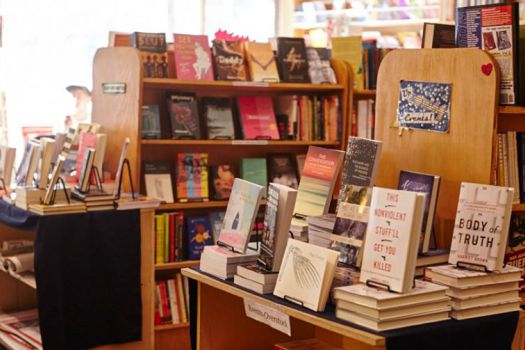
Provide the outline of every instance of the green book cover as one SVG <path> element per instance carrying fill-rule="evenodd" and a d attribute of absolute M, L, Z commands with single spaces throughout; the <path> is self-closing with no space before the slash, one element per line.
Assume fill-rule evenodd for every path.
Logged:
<path fill-rule="evenodd" d="M 242 158 L 241 161 L 241 178 L 245 180 L 259 185 L 264 187 L 263 193 L 263 197 L 266 197 L 268 183 L 267 174 L 267 164 L 265 158 Z"/>

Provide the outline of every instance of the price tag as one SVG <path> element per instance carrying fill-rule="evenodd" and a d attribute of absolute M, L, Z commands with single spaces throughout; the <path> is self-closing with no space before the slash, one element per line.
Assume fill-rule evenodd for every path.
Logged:
<path fill-rule="evenodd" d="M 102 87 L 104 95 L 105 94 L 125 94 L 126 92 L 126 83 L 122 82 L 105 82 L 107 83 L 102 83 Z"/>
<path fill-rule="evenodd" d="M 269 85 L 269 83 L 265 82 L 256 82 L 238 81 L 234 81 L 233 83 L 232 81 L 232 86 L 236 86 L 253 87 L 268 87 Z"/>
<path fill-rule="evenodd" d="M 246 316 L 265 324 L 291 337 L 291 330 L 290 317 L 278 308 L 263 304 L 249 298 L 244 298 L 244 304 Z"/>
<path fill-rule="evenodd" d="M 268 140 L 233 140 L 232 143 L 232 145 L 268 145 Z"/>

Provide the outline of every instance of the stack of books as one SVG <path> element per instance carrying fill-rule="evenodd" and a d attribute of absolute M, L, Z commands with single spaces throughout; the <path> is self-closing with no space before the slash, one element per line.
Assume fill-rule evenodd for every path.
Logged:
<path fill-rule="evenodd" d="M 25 210 L 28 210 L 30 204 L 39 204 L 43 200 L 46 191 L 43 189 L 39 189 L 35 187 L 18 187 L 15 191 L 15 197 L 14 201 L 16 206 Z M 66 200 L 64 191 L 61 189 L 56 191 L 56 202 L 62 202 Z M 68 186 L 66 189 L 69 197 L 72 192 Z"/>
<path fill-rule="evenodd" d="M 292 220 L 292 223 L 290 227 L 290 232 L 294 239 L 299 240 L 304 242 L 308 242 L 308 225 L 306 224 L 306 220 L 301 219 L 297 219 L 295 216 Z"/>
<path fill-rule="evenodd" d="M 521 276 L 521 269 L 508 265 L 500 271 L 488 272 L 484 272 L 460 269 L 452 265 L 437 266 L 429 267 L 425 270 L 425 279 L 437 283 L 445 285 L 449 287 L 447 294 L 452 298 L 451 303 L 452 308 L 451 317 L 459 320 L 509 312 L 520 310 L 519 283 Z"/>
<path fill-rule="evenodd" d="M 447 249 L 438 248 L 434 249 L 430 249 L 427 253 L 419 253 L 416 262 L 415 278 L 422 278 L 424 275 L 425 268 L 432 266 L 442 265 L 447 263 L 448 261 L 450 251 Z"/>
<path fill-rule="evenodd" d="M 157 281 L 155 288 L 155 310 L 154 317 L 155 325 L 172 324 L 179 324 L 188 322 L 189 306 L 189 297 L 188 292 L 187 279 L 183 278 L 181 274 L 177 272 L 175 278 L 166 280 Z"/>
<path fill-rule="evenodd" d="M 309 243 L 319 246 L 327 248 L 330 246 L 331 241 L 330 237 L 332 233 L 335 223 L 336 218 L 335 214 L 324 214 L 326 215 L 315 216 L 311 216 L 307 218 L 307 222 L 308 236 Z"/>
<path fill-rule="evenodd" d="M 50 205 L 38 204 L 29 204 L 28 210 L 39 215 L 45 216 L 48 215 L 59 215 L 63 214 L 84 213 L 86 212 L 86 207 L 85 203 L 76 201 L 72 201 L 69 203 L 65 202 L 61 202 Z"/>
<path fill-rule="evenodd" d="M 332 286 L 333 288 L 342 286 L 346 286 L 355 284 L 359 283 L 360 279 L 360 271 L 357 267 L 347 264 L 339 263 L 335 269 L 334 280 L 333 278 Z"/>
<path fill-rule="evenodd" d="M 270 272 L 255 263 L 241 264 L 237 268 L 237 272 L 234 276 L 234 283 L 240 286 L 258 293 L 261 294 L 269 294 L 273 293 L 279 272 Z"/>
<path fill-rule="evenodd" d="M 259 255 L 257 251 L 249 249 L 243 254 L 233 252 L 224 247 L 214 245 L 212 246 L 205 246 L 201 256 L 200 268 L 203 272 L 208 273 L 225 280 L 233 278 L 237 270 L 238 265 L 246 263 L 254 263 L 257 259 Z"/>
<path fill-rule="evenodd" d="M 132 209 L 153 208 L 160 206 L 160 200 L 155 198 L 144 196 L 137 196 L 133 199 L 130 194 L 126 194 L 119 199 L 114 201 L 117 209 L 118 210 L 128 210 Z"/>
<path fill-rule="evenodd" d="M 114 195 L 112 194 L 97 190 L 92 190 L 87 193 L 82 193 L 74 189 L 72 192 L 72 197 L 80 201 L 85 203 L 87 211 L 95 211 L 110 210 L 114 209 Z"/>
<path fill-rule="evenodd" d="M 334 298 L 336 302 L 336 317 L 377 331 L 383 331 L 445 320 L 449 319 L 450 299 L 447 295 L 447 287 L 416 279 L 415 288 L 406 293 L 395 293 L 362 284 L 334 288 Z"/>

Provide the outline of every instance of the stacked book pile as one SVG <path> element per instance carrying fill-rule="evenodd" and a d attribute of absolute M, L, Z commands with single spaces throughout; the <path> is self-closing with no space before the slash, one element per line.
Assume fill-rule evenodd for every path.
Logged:
<path fill-rule="evenodd" d="M 292 218 L 292 223 L 290 227 L 290 232 L 292 236 L 293 234 L 293 238 L 304 242 L 308 242 L 308 226 L 306 220 L 301 218 L 301 219 L 297 218 L 293 217 L 295 218 Z"/>
<path fill-rule="evenodd" d="M 459 320 L 509 312 L 520 310 L 519 283 L 521 276 L 521 269 L 508 265 L 499 272 L 482 272 L 456 268 L 452 265 L 437 266 L 429 267 L 425 270 L 425 279 L 437 283 L 445 285 L 449 287 L 447 294 L 452 298 L 451 303 L 452 308 L 451 317 Z"/>
<path fill-rule="evenodd" d="M 360 271 L 357 267 L 341 263 L 339 263 L 335 269 L 334 280 L 333 278 L 332 287 L 346 286 L 355 284 L 359 283 L 360 277 Z"/>
<path fill-rule="evenodd" d="M 420 278 L 424 276 L 425 269 L 431 266 L 434 266 L 446 264 L 448 261 L 450 251 L 447 249 L 438 248 L 434 249 L 430 249 L 425 253 L 419 253 L 416 262 L 415 278 Z"/>
<path fill-rule="evenodd" d="M 72 197 L 80 201 L 85 203 L 87 211 L 95 211 L 110 210 L 114 209 L 114 195 L 110 193 L 105 192 L 96 190 L 92 190 L 87 193 L 82 193 L 76 190 L 72 190 Z"/>
<path fill-rule="evenodd" d="M 45 216 L 46 215 L 58 215 L 62 214 L 85 213 L 86 211 L 86 207 L 85 203 L 77 201 L 72 201 L 69 203 L 65 202 L 61 202 L 54 204 L 50 205 L 38 204 L 29 204 L 28 210 L 39 215 Z"/>
<path fill-rule="evenodd" d="M 334 288 L 334 298 L 336 302 L 336 317 L 378 331 L 383 331 L 445 320 L 449 319 L 450 304 L 450 298 L 446 295 L 447 287 L 423 281 L 416 280 L 415 287 L 407 293 L 395 293 L 362 284 Z"/>
<path fill-rule="evenodd" d="M 15 192 L 15 204 L 16 206 L 25 210 L 28 210 L 30 204 L 39 204 L 43 199 L 45 195 L 45 190 L 32 187 L 18 187 Z M 66 201 L 65 192 L 61 189 L 56 191 L 56 202 L 62 202 Z M 69 187 L 67 187 L 66 190 L 69 197 L 71 192 Z"/>
<path fill-rule="evenodd" d="M 237 268 L 237 272 L 234 276 L 234 283 L 240 286 L 258 293 L 261 294 L 268 294 L 273 293 L 277 280 L 278 272 L 270 272 L 255 263 L 249 263 L 247 264 L 239 265 Z"/>
<path fill-rule="evenodd" d="M 157 281 L 155 288 L 155 308 L 154 319 L 155 325 L 172 324 L 179 324 L 188 322 L 189 306 L 189 297 L 188 292 L 187 279 L 183 278 L 181 274 L 177 272 L 175 278 L 166 280 Z"/>
<path fill-rule="evenodd" d="M 307 222 L 308 238 L 309 243 L 319 246 L 327 248 L 330 246 L 331 241 L 330 237 L 332 233 L 335 223 L 336 218 L 335 214 L 324 214 L 326 215 L 315 216 L 311 216 L 307 218 Z"/>
<path fill-rule="evenodd" d="M 249 249 L 243 254 L 236 253 L 226 248 L 215 245 L 211 246 L 205 246 L 201 256 L 200 267 L 201 271 L 208 273 L 225 280 L 233 278 L 237 270 L 238 265 L 246 263 L 254 263 L 257 259 L 259 255 L 257 251 Z"/>

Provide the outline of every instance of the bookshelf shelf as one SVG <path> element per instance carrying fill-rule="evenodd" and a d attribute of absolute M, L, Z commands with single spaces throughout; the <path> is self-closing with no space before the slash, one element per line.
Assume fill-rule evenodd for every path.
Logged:
<path fill-rule="evenodd" d="M 216 146 L 293 146 L 302 147 L 311 145 L 320 146 L 338 146 L 339 142 L 319 141 L 282 141 L 260 140 L 183 140 L 161 139 L 149 139 L 140 141 L 142 145 L 174 145 L 178 146 L 187 145 Z"/>
<path fill-rule="evenodd" d="M 155 265 L 155 269 L 156 271 L 167 270 L 175 270 L 188 267 L 197 266 L 199 265 L 200 261 L 198 260 L 189 260 L 187 261 L 182 261 L 170 263 L 161 264 L 157 264 Z"/>
<path fill-rule="evenodd" d="M 205 202 L 195 202 L 181 203 L 177 203 L 161 204 L 156 210 L 173 210 L 194 209 L 215 208 L 219 208 L 226 207 L 228 202 L 226 201 L 209 201 Z"/>
<path fill-rule="evenodd" d="M 521 106 L 499 106 L 499 115 L 502 116 L 512 116 L 521 115 L 525 116 L 525 107 Z"/>
<path fill-rule="evenodd" d="M 513 204 L 512 209 L 513 212 L 525 212 L 525 204 L 521 203 L 519 204 Z"/>
<path fill-rule="evenodd" d="M 11 274 L 7 272 L 2 270 L 6 275 L 10 276 L 15 279 L 30 287 L 31 288 L 36 290 L 36 283 L 34 274 L 30 273 L 28 273 L 24 275 L 15 274 Z"/>
<path fill-rule="evenodd" d="M 189 323 L 187 322 L 183 323 L 174 324 L 156 325 L 155 327 L 155 331 L 158 332 L 163 331 L 180 328 L 187 328 L 189 327 Z"/>
<path fill-rule="evenodd" d="M 368 90 L 354 90 L 353 92 L 353 96 L 358 99 L 369 98 L 375 98 L 376 94 L 376 90 L 370 90 L 366 89 Z"/>

